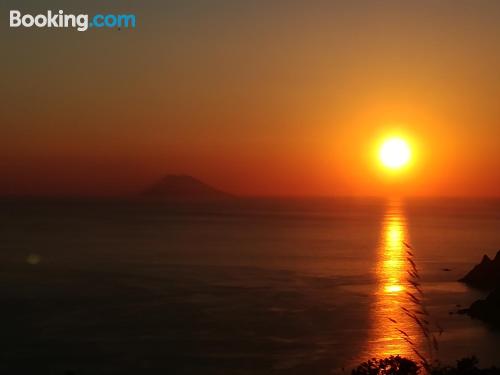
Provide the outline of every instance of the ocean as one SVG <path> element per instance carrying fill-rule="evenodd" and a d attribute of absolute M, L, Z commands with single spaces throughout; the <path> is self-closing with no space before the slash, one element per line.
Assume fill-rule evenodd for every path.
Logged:
<path fill-rule="evenodd" d="M 317 374 L 349 372 L 352 367 L 368 358 L 400 354 L 417 359 L 416 351 L 427 358 L 452 364 L 461 357 L 476 354 L 483 366 L 500 365 L 500 334 L 481 322 L 455 312 L 487 294 L 456 281 L 486 254 L 494 256 L 500 248 L 500 200 L 474 199 L 292 199 L 250 198 L 220 203 L 175 205 L 157 202 L 94 199 L 78 200 L 5 199 L 0 202 L 1 312 L 0 372 L 12 374 L 159 374 Z M 438 342 L 433 344 L 407 311 L 424 310 L 430 333 Z"/>

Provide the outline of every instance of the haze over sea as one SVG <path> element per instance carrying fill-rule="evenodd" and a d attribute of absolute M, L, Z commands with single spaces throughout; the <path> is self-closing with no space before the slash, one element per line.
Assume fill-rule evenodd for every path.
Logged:
<path fill-rule="evenodd" d="M 485 295 L 457 282 L 485 253 L 493 256 L 500 247 L 500 200 L 446 199 L 246 199 L 216 204 L 174 206 L 158 203 L 93 200 L 2 200 L 0 230 L 2 329 L 0 372 L 62 373 L 68 369 L 77 373 L 122 374 L 192 373 L 213 374 L 266 373 L 310 374 L 350 367 L 368 358 L 392 354 L 414 355 L 395 328 L 405 330 L 424 351 L 421 333 L 401 312 L 408 302 L 405 242 L 411 244 L 423 283 L 425 303 L 431 315 L 445 331 L 439 336 L 439 358 L 447 363 L 475 353 L 486 367 L 499 359 L 500 335 L 479 322 L 451 312 Z"/>

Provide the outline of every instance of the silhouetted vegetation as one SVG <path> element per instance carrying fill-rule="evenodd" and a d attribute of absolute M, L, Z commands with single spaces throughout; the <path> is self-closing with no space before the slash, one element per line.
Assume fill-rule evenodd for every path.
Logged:
<path fill-rule="evenodd" d="M 403 306 L 401 307 L 403 311 L 415 324 L 419 329 L 426 343 L 424 352 L 416 345 L 410 334 L 398 327 L 398 323 L 395 319 L 389 318 L 396 325 L 396 329 L 402 339 L 409 343 L 413 351 L 418 358 L 422 367 L 428 370 L 430 369 L 430 365 L 435 359 L 439 350 L 438 337 L 442 334 L 443 330 L 437 321 L 433 325 L 431 317 L 424 303 L 425 294 L 421 284 L 421 280 L 418 268 L 415 261 L 414 249 L 408 242 L 402 242 L 406 249 L 406 260 L 408 264 L 407 276 L 408 290 L 405 291 L 409 303 L 408 308 Z M 389 357 L 395 360 L 402 357 Z M 379 363 L 380 366 L 385 363 Z"/>
<path fill-rule="evenodd" d="M 398 356 L 390 356 L 389 358 L 379 359 L 374 358 L 361 364 L 356 368 L 352 370 L 352 375 L 389 375 L 417 374 L 422 367 L 410 359 Z"/>
<path fill-rule="evenodd" d="M 398 356 L 393 356 L 383 359 L 372 359 L 359 365 L 358 367 L 352 370 L 352 375 L 413 375 L 423 373 L 434 375 L 500 375 L 500 369 L 495 367 L 483 368 L 478 368 L 478 361 L 476 357 L 465 358 L 458 361 L 455 366 L 444 366 L 438 363 L 431 365 L 427 368 L 410 359 Z"/>

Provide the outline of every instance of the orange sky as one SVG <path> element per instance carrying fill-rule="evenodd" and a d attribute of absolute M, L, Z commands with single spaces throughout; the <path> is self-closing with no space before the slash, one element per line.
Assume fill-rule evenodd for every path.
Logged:
<path fill-rule="evenodd" d="M 139 189 L 167 173 L 188 173 L 224 190 L 247 195 L 365 195 L 500 196 L 500 109 L 498 102 L 500 91 L 499 1 L 364 1 L 251 2 L 225 1 L 208 2 L 174 1 L 162 5 L 147 1 L 124 9 L 121 2 L 108 2 L 106 11 L 137 13 L 139 22 L 137 30 L 79 32 L 56 30 L 1 30 L 0 41 L 8 53 L 1 61 L 2 72 L 0 124 L 0 194 L 122 194 Z M 381 170 L 374 149 L 389 134 L 405 135 L 415 151 L 411 166 L 402 173 L 392 175 Z M 42 9 L 100 11 L 99 2 L 82 2 L 71 9 L 66 2 L 56 1 Z M 19 7 L 11 0 L 0 6 L 2 15 Z M 24 10 L 39 9 L 38 3 L 27 1 Z"/>

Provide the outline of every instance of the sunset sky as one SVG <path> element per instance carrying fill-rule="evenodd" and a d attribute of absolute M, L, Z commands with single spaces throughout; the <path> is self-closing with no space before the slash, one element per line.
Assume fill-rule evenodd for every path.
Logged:
<path fill-rule="evenodd" d="M 74 194 L 97 195 L 123 194 L 141 189 L 167 173 L 187 173 L 223 190 L 246 195 L 386 195 L 396 193 L 421 196 L 500 196 L 500 1 L 373 1 L 165 1 L 105 1 L 44 1 L 3 1 L 1 5 L 2 83 L 0 87 L 0 194 Z M 91 30 L 85 33 L 71 30 L 8 29 L 8 13 L 11 8 L 31 13 L 63 9 L 67 12 L 137 13 L 136 30 Z M 396 172 L 382 168 L 376 153 L 384 139 L 393 135 L 407 140 L 413 152 L 408 167 Z"/>

